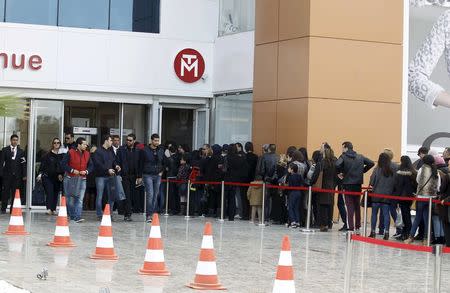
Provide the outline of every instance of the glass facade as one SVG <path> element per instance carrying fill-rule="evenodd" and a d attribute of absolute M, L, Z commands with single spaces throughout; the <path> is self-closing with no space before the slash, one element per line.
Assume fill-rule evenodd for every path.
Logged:
<path fill-rule="evenodd" d="M 215 114 L 215 137 L 214 142 L 218 144 L 226 144 L 239 142 L 244 143 L 251 140 L 252 134 L 252 93 L 247 93 L 245 94 L 236 94 L 216 97 Z"/>
<path fill-rule="evenodd" d="M 4 0 L 0 7 L 6 5 L 2 11 L 4 14 L 4 18 L 6 22 L 23 23 L 31 24 L 48 25 L 57 25 L 57 12 L 58 0 L 38 0 L 40 1 L 32 0 Z"/>
<path fill-rule="evenodd" d="M 48 25 L 94 29 L 116 30 L 140 32 L 153 33 L 159 33 L 160 29 L 160 0 L 0 0 L 0 21 L 31 24 Z"/>
<path fill-rule="evenodd" d="M 108 29 L 109 25 L 109 0 L 59 0 L 58 24 L 59 26 L 74 27 L 96 29 Z"/>
<path fill-rule="evenodd" d="M 254 30 L 255 28 L 255 0 L 220 0 L 219 25 L 219 30 L 218 35 L 222 36 Z"/>

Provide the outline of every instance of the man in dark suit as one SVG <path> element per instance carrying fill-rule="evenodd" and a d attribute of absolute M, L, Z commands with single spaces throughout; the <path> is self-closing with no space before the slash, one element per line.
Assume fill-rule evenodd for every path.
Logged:
<path fill-rule="evenodd" d="M 21 186 L 22 182 L 26 180 L 26 160 L 24 151 L 18 146 L 19 139 L 17 135 L 13 134 L 10 138 L 11 145 L 3 148 L 0 156 L 0 174 L 3 178 L 2 202 L 1 207 L 1 213 L 5 214 L 9 199 L 11 199 L 12 203 L 15 194 L 15 190 Z M 10 212 L 13 211 L 11 207 Z"/>
<path fill-rule="evenodd" d="M 136 189 L 136 182 L 139 164 L 140 156 L 140 150 L 136 146 L 136 138 L 135 134 L 127 134 L 126 144 L 120 147 L 117 152 L 117 163 L 121 166 L 122 184 L 124 191 L 126 195 L 126 199 L 120 203 L 120 208 L 124 213 L 124 221 L 132 221 L 131 217 L 133 209 L 136 209 L 138 193 Z M 141 203 L 143 204 L 143 200 Z"/>

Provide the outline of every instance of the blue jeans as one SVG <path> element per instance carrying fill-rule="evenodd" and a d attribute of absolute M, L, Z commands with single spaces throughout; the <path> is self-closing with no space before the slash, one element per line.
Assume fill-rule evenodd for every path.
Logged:
<path fill-rule="evenodd" d="M 77 220 L 81 219 L 81 217 L 83 202 L 84 197 L 86 188 L 86 180 L 85 178 L 80 181 L 80 187 L 77 196 L 69 196 L 67 199 L 67 208 L 68 214 L 71 220 L 77 221 Z M 64 181 L 63 182 L 64 186 L 64 190 L 68 190 L 69 179 L 71 179 L 68 177 L 64 177 Z"/>
<path fill-rule="evenodd" d="M 146 215 L 148 216 L 152 216 L 156 209 L 156 202 L 159 192 L 161 181 L 161 176 L 157 175 L 148 175 L 144 174 L 143 176 L 143 180 L 145 188 L 146 194 Z"/>
<path fill-rule="evenodd" d="M 96 201 L 96 213 L 99 218 L 103 215 L 102 207 L 102 203 L 103 195 L 106 188 L 106 193 L 108 198 L 108 202 L 110 206 L 110 209 L 111 213 L 112 213 L 115 200 L 111 198 L 110 191 L 110 190 L 107 186 L 109 177 L 97 177 L 95 178 L 97 194 Z"/>
<path fill-rule="evenodd" d="M 385 233 L 389 233 L 390 223 L 390 204 L 382 203 L 372 203 L 372 207 L 371 226 L 371 232 L 375 232 L 377 221 L 378 211 L 380 210 L 381 215 L 380 218 L 380 222 L 383 221 L 384 231 Z"/>
<path fill-rule="evenodd" d="M 390 214 L 394 222 L 395 223 L 397 219 L 397 215 L 396 206 L 398 205 L 390 204 L 389 207 Z M 381 219 L 382 214 L 380 214 L 380 218 L 379 229 L 380 233 L 385 231 L 385 228 L 384 221 L 381 221 L 382 217 Z"/>
<path fill-rule="evenodd" d="M 439 216 L 435 215 L 432 216 L 433 229 L 435 238 L 438 237 L 444 237 L 444 231 L 442 222 Z"/>
<path fill-rule="evenodd" d="M 424 222 L 424 227 L 425 225 L 424 232 L 424 238 L 426 238 L 428 234 L 427 235 L 428 225 L 429 203 L 427 202 L 418 202 L 420 201 L 416 202 L 416 215 L 411 229 L 410 236 L 413 237 L 415 236 L 417 229 L 422 219 Z"/>
<path fill-rule="evenodd" d="M 291 222 L 292 224 L 294 222 L 298 224 L 300 221 L 300 204 L 302 196 L 301 197 L 302 193 L 299 191 L 291 191 L 289 194 L 288 210 L 290 223 Z"/>

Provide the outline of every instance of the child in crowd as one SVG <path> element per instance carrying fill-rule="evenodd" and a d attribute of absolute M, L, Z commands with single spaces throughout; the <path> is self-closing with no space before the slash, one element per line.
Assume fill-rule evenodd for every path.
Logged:
<path fill-rule="evenodd" d="M 182 213 L 183 215 L 186 208 L 186 200 L 188 184 L 187 182 L 189 178 L 191 172 L 191 168 L 189 164 L 187 164 L 187 157 L 184 153 L 181 157 L 180 161 L 180 165 L 178 169 L 177 178 L 175 179 L 183 181 L 182 183 L 178 183 L 178 188 L 179 196 L 182 207 L 181 206 Z"/>
<path fill-rule="evenodd" d="M 302 193 L 300 190 L 289 190 L 289 199 L 288 208 L 290 224 L 291 228 L 296 228 L 299 226 L 300 218 L 300 205 Z M 290 163 L 288 169 L 288 187 L 299 187 L 304 186 L 304 180 L 302 176 L 298 172 L 298 166 L 294 163 Z"/>
<path fill-rule="evenodd" d="M 263 190 L 262 186 L 263 183 L 262 177 L 259 175 L 255 177 L 255 180 L 250 184 L 260 184 L 261 186 L 250 186 L 247 191 L 247 197 L 250 203 L 251 209 L 251 222 L 257 224 L 255 221 L 256 219 L 256 212 L 258 216 L 258 221 L 261 225 L 262 221 L 262 204 Z"/>

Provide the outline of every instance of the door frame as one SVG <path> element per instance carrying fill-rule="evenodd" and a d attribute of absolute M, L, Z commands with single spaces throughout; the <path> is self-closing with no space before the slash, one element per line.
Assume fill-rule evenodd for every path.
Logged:
<path fill-rule="evenodd" d="M 197 149 L 202 146 L 197 146 L 197 142 L 199 134 L 198 132 L 199 130 L 199 118 L 198 120 L 199 113 L 204 112 L 206 116 L 205 119 L 205 134 L 204 132 L 205 142 L 203 143 L 209 143 L 209 138 L 210 118 L 210 109 L 207 107 L 202 107 L 194 110 L 193 114 L 193 145 L 195 149 Z"/>

